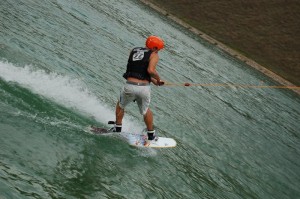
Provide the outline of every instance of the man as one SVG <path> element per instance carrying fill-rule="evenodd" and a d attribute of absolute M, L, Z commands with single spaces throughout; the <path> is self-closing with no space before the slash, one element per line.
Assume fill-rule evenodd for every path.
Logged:
<path fill-rule="evenodd" d="M 127 69 L 123 76 L 127 81 L 121 91 L 120 98 L 116 106 L 116 119 L 115 132 L 121 132 L 122 125 L 122 121 L 124 114 L 124 109 L 130 102 L 135 101 L 137 102 L 140 112 L 143 116 L 147 129 L 148 140 L 153 140 L 155 137 L 155 131 L 153 125 L 153 116 L 152 112 L 149 107 L 150 101 L 150 97 L 151 89 L 150 84 L 151 82 L 158 86 L 164 85 L 164 81 L 161 81 L 160 77 L 156 70 L 156 66 L 159 60 L 158 51 L 164 48 L 164 41 L 160 38 L 156 36 L 149 36 L 146 41 L 146 47 L 138 47 L 134 48 L 131 52 L 128 60 Z"/>

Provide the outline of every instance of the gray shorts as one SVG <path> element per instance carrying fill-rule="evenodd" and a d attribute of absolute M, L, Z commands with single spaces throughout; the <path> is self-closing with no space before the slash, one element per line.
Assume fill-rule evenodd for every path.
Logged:
<path fill-rule="evenodd" d="M 143 115 L 145 115 L 146 114 L 150 104 L 150 99 L 151 89 L 150 84 L 144 86 L 134 85 L 126 83 L 122 89 L 120 95 L 119 106 L 123 109 L 131 102 L 136 101 L 138 105 L 140 113 Z"/>

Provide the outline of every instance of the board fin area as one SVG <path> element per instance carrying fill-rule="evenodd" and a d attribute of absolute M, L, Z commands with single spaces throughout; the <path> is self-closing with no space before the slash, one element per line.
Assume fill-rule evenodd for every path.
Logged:
<path fill-rule="evenodd" d="M 88 129 L 90 132 L 97 135 L 106 134 L 109 132 L 107 129 L 93 126 L 89 126 Z"/>
<path fill-rule="evenodd" d="M 113 133 L 114 127 L 109 128 L 109 129 L 98 127 L 91 125 L 93 126 L 88 126 L 86 129 L 87 132 L 90 133 L 98 135 L 104 134 Z M 116 123 L 113 121 L 109 121 L 108 124 L 113 125 Z"/>

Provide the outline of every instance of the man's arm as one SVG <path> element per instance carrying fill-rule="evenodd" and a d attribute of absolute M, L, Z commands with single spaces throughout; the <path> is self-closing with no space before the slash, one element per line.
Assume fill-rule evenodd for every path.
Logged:
<path fill-rule="evenodd" d="M 163 81 L 160 80 L 160 77 L 157 71 L 156 70 L 156 66 L 159 60 L 159 57 L 157 53 L 152 53 L 150 57 L 149 64 L 147 71 L 150 74 L 151 78 L 151 82 L 152 82 L 156 85 L 163 85 Z"/>

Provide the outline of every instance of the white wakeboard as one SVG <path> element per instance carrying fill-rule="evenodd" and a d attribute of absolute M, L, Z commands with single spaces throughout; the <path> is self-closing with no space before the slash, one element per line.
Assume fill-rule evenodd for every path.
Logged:
<path fill-rule="evenodd" d="M 162 137 L 157 137 L 153 140 L 149 141 L 147 139 L 147 135 L 142 134 L 138 133 L 120 132 L 121 133 L 113 132 L 112 132 L 106 129 L 97 127 L 89 127 L 88 130 L 91 131 L 89 132 L 97 135 L 114 134 L 119 135 L 125 139 L 131 146 L 140 147 L 160 148 L 171 148 L 176 146 L 177 145 L 176 141 L 172 138 Z"/>

